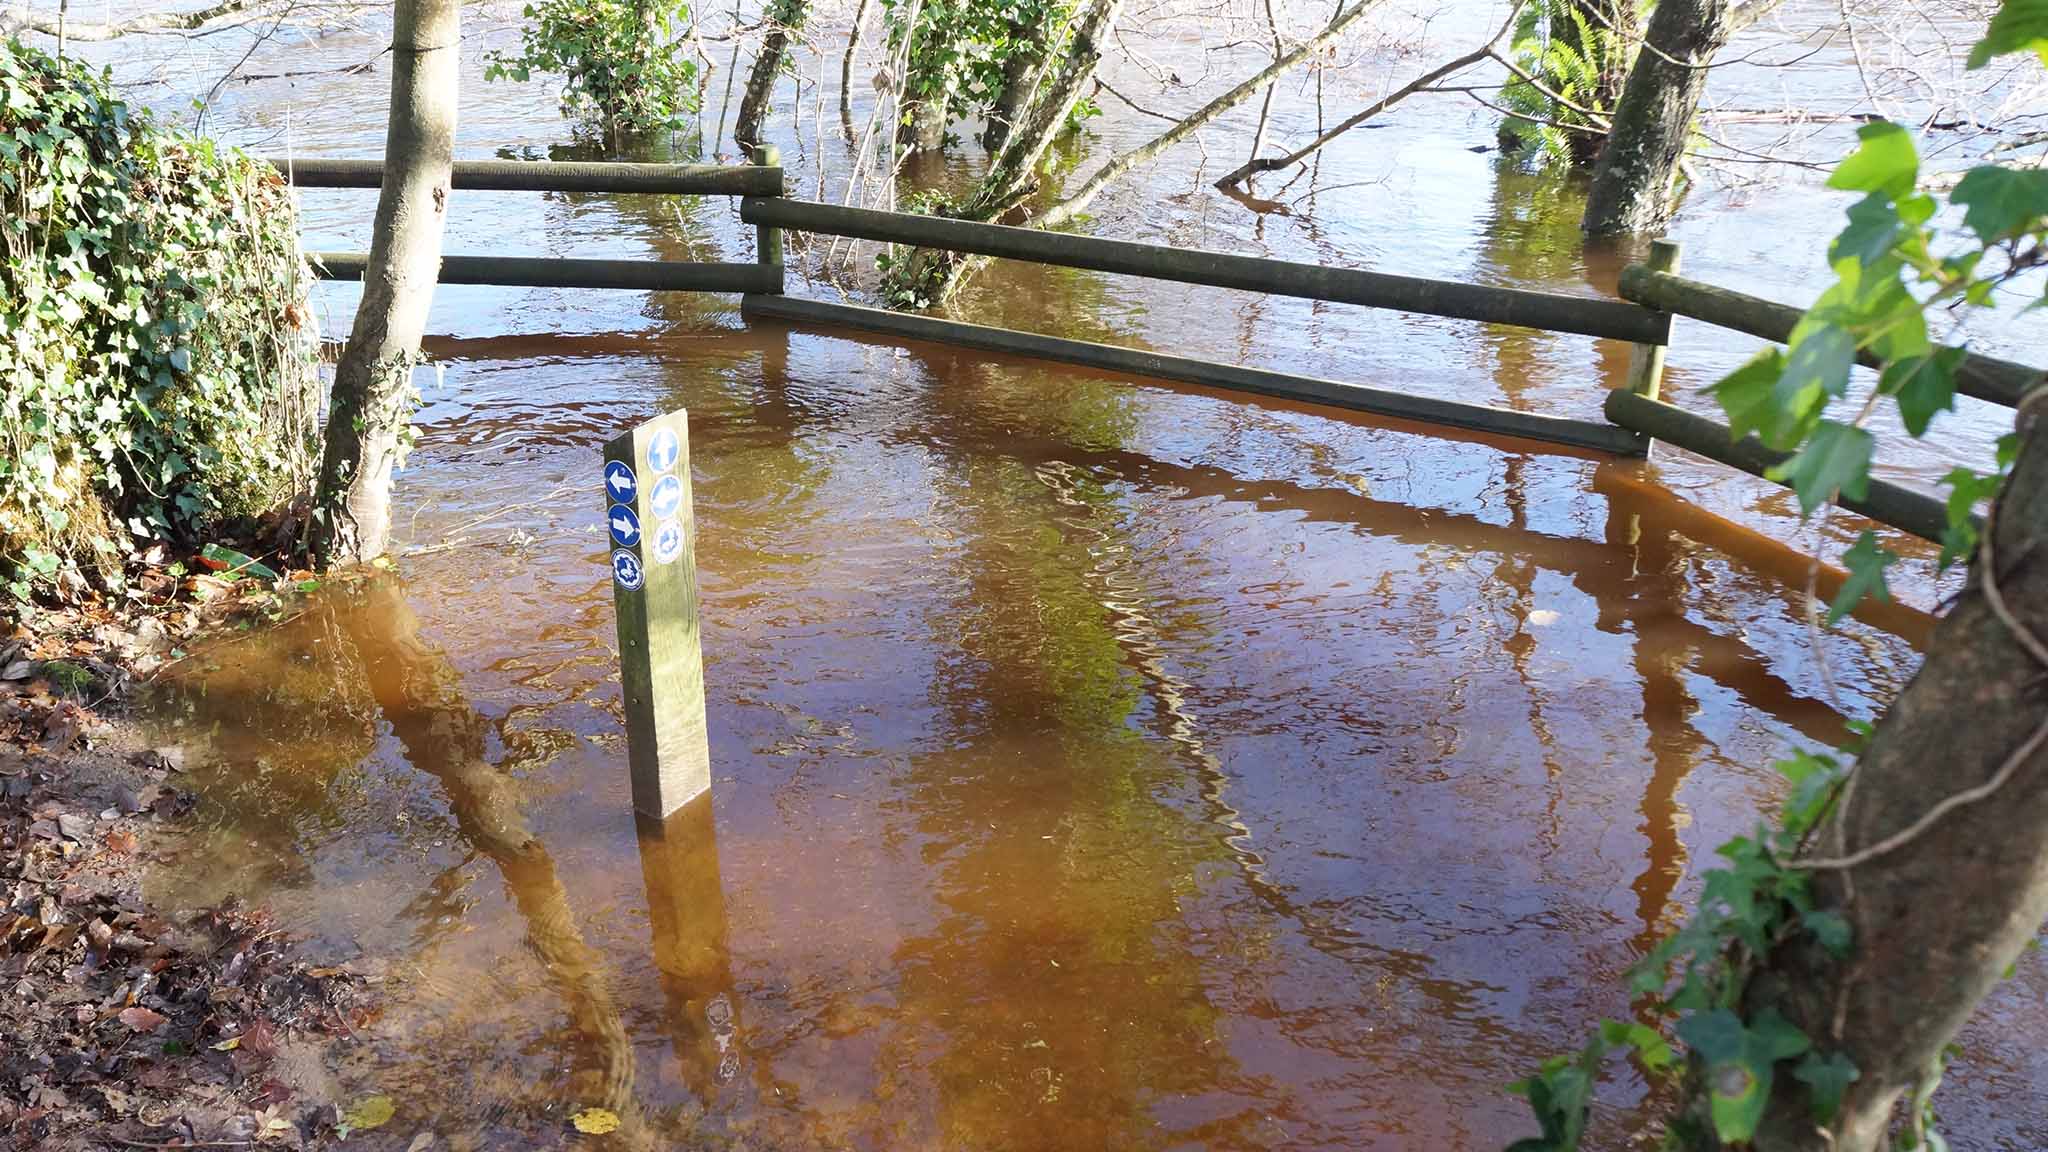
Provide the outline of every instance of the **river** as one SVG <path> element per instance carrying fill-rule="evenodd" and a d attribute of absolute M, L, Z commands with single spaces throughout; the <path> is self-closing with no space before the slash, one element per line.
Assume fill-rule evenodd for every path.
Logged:
<path fill-rule="evenodd" d="M 209 822 L 153 880 L 180 904 L 238 895 L 275 907 L 283 927 L 389 973 L 387 1010 L 334 1075 L 345 1095 L 391 1094 L 398 1118 L 360 1140 L 401 1148 L 424 1130 L 459 1148 L 523 1148 L 567 1138 L 569 1111 L 606 1102 L 643 1138 L 709 1148 L 1498 1148 L 1533 1128 L 1505 1085 L 1627 1007 L 1622 973 L 1687 908 L 1715 844 L 1750 827 L 1778 791 L 1770 761 L 1875 713 L 1911 672 L 1942 586 L 1913 542 L 1900 605 L 1872 607 L 1820 639 L 1824 678 L 1805 620 L 1799 547 L 1842 545 L 1861 525 L 1801 528 L 1781 491 L 1672 451 L 1648 465 L 1458 436 L 1321 409 L 927 345 L 740 318 L 733 298 L 443 287 L 435 298 L 419 442 L 398 484 L 398 581 L 316 595 L 287 626 L 221 642 L 180 665 L 152 702 L 168 738 L 186 743 Z M 1315 172 L 1255 212 L 1207 187 L 1244 146 L 1253 109 L 1164 161 L 1099 200 L 1085 227 L 1102 235 L 1562 291 L 1609 290 L 1627 254 L 1582 250 L 1576 185 L 1489 154 L 1492 114 L 1449 94 L 1413 102 L 1329 149 Z M 1000 264 L 977 275 L 953 310 L 962 318 L 1589 417 L 1627 350 L 1585 339 L 1051 269 Z M 597 446 L 642 418 L 689 409 L 715 789 L 663 836 L 629 814 Z M 273 36 L 248 54 L 247 72 L 304 74 L 222 86 L 207 128 L 266 154 L 369 156 L 382 147 L 382 30 Z M 449 252 L 749 259 L 753 235 L 727 200 L 463 192 L 452 201 Z M 1768 187 L 1714 180 L 1673 224 L 1691 275 L 1792 301 L 1812 296 L 1844 201 L 1799 178 Z M 1940 1101 L 1955 1146 L 2016 1151 L 2048 1146 L 2048 965 L 2030 956 L 1972 1027 Z M 484 84 L 483 53 L 513 44 L 502 8 L 470 17 L 460 156 L 588 156 L 543 85 Z M 100 49 L 138 96 L 171 109 L 251 44 L 230 34 L 166 50 L 161 39 Z M 798 192 L 838 194 L 837 30 L 825 30 L 827 91 L 793 125 L 786 82 L 773 130 Z M 1932 441 L 1887 452 L 1884 472 L 1919 483 L 1989 448 L 2002 416 L 1969 400 Z M 1754 345 L 1681 321 L 1668 386 L 1687 406 Z M 305 192 L 308 248 L 365 249 L 373 196 Z M 1595 1147 L 1634 1148 L 1656 1103 L 1619 1063 L 1597 1104 Z M 1159 124 L 1112 101 L 1057 163 L 1071 173 L 1148 137 Z M 1330 82 L 1330 109 L 1430 56 L 1371 41 Z M 1440 59 L 1485 36 L 1499 12 L 1461 3 L 1430 26 Z M 1788 73 L 1740 65 L 1715 78 L 1717 99 L 1777 100 Z M 1798 76 L 1803 98 L 1842 99 L 1856 81 L 1838 45 Z M 1193 69 L 1206 54 L 1170 28 L 1144 40 L 1149 56 Z M 1314 129 L 1314 104 L 1290 88 L 1274 130 L 1295 139 Z M 971 141 L 916 181 L 958 185 L 980 162 Z M 352 289 L 320 292 L 326 330 L 346 332 Z M 2023 331 L 1982 334 L 1991 348 L 2025 349 Z"/>

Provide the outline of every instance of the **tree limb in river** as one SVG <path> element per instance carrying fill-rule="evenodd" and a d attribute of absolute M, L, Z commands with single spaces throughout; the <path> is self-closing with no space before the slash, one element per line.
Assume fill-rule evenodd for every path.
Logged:
<path fill-rule="evenodd" d="M 769 13 L 769 30 L 753 63 L 734 126 L 734 141 L 744 149 L 750 149 L 760 142 L 776 82 L 782 71 L 790 37 L 803 29 L 810 7 L 810 0 L 774 0 Z M 858 27 L 852 33 L 857 41 Z"/>
<path fill-rule="evenodd" d="M 1254 158 L 1215 181 L 1214 187 L 1228 189 L 1256 174 L 1293 166 L 1337 138 L 1417 92 L 1423 91 L 1454 74 L 1494 55 L 1494 47 L 1513 27 L 1521 9 L 1518 3 L 1511 9 L 1502 25 L 1484 45 L 1443 64 L 1389 94 L 1324 132 L 1308 144 L 1284 156 Z"/>
<path fill-rule="evenodd" d="M 85 42 L 104 42 L 134 34 L 192 32 L 221 17 L 245 12 L 257 6 L 262 0 L 218 0 L 213 5 L 187 12 L 156 12 L 131 17 L 120 21 L 97 24 L 74 24 L 68 22 L 62 12 L 56 17 L 31 17 L 19 27 L 23 30 Z"/>
<path fill-rule="evenodd" d="M 1066 222 L 1083 211 L 1104 188 L 1136 166 L 1156 157 L 1313 55 L 1325 49 L 1376 4 L 1378 0 L 1361 0 L 1339 11 L 1319 33 L 1277 59 L 1255 75 L 1233 87 L 1147 143 L 1115 157 L 1097 169 L 1077 191 L 1027 221 L 1032 227 L 1051 228 Z"/>

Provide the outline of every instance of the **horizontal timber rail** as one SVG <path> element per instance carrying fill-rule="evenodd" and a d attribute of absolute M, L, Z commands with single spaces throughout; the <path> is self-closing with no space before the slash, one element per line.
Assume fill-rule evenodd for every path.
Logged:
<path fill-rule="evenodd" d="M 742 301 L 743 314 L 847 327 L 1215 387 L 1314 402 L 1376 414 L 1623 455 L 1642 455 L 1644 440 L 1609 423 L 1569 419 L 1408 394 L 1326 380 L 886 310 L 792 297 L 747 295 Z"/>
<path fill-rule="evenodd" d="M 780 196 L 783 190 L 783 175 L 780 166 L 681 165 L 636 163 L 467 160 L 454 162 L 451 185 L 456 190 L 481 190 L 751 196 Z M 382 160 L 272 157 L 267 161 L 300 187 L 373 189 L 381 186 L 384 166 Z"/>
<path fill-rule="evenodd" d="M 1670 328 L 1668 315 L 1622 301 L 1453 282 L 1092 237 L 1077 234 L 807 202 L 778 197 L 743 199 L 741 219 L 754 224 L 1167 280 L 1588 335 L 1640 343 L 1664 344 Z"/>
<path fill-rule="evenodd" d="M 1604 408 L 1607 418 L 1616 425 L 1714 460 L 1759 477 L 1791 455 L 1769 448 L 1753 435 L 1734 440 L 1727 425 L 1621 388 L 1608 393 Z M 1936 497 L 1873 477 L 1864 498 L 1856 499 L 1842 493 L 1835 501 L 1852 512 L 1926 539 L 1940 541 L 1945 534 L 1948 522 L 1945 502 Z"/>
<path fill-rule="evenodd" d="M 1631 265 L 1622 272 L 1619 288 L 1621 297 L 1647 307 L 1688 317 L 1778 343 L 1787 343 L 1804 312 L 1799 308 L 1654 270 L 1642 265 Z M 2016 406 L 2023 394 L 2043 382 L 2043 369 L 1973 353 L 1966 355 L 1957 370 L 1956 387 L 1964 395 L 2009 406 Z M 1859 362 L 1876 368 L 1882 364 L 1869 350 L 1859 351 Z"/>
<path fill-rule="evenodd" d="M 783 283 L 781 267 L 751 263 L 714 263 L 546 257 L 495 257 L 448 255 L 441 258 L 439 281 L 446 284 L 733 293 L 780 293 Z M 309 253 L 320 279 L 361 281 L 369 257 L 364 253 Z"/>

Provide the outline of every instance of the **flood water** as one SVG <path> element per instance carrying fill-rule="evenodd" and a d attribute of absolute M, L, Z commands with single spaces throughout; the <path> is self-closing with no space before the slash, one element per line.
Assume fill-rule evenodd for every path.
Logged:
<path fill-rule="evenodd" d="M 919 343 L 740 318 L 734 299 L 452 287 L 437 293 L 419 445 L 400 480 L 396 575 L 315 596 L 288 626 L 222 641 L 180 665 L 154 698 L 154 716 L 188 751 L 207 824 L 153 878 L 159 897 L 190 906 L 233 895 L 264 902 L 323 950 L 386 971 L 386 1009 L 334 1076 L 340 1096 L 392 1095 L 397 1119 L 357 1140 L 400 1149 L 425 1130 L 456 1148 L 525 1148 L 569 1141 L 568 1113 L 603 1103 L 642 1146 L 786 1148 L 1497 1148 L 1533 1129 L 1503 1086 L 1627 1008 L 1622 973 L 1688 906 L 1713 845 L 1750 827 L 1777 792 L 1770 760 L 1873 714 L 1911 672 L 1939 586 L 1927 571 L 1821 640 L 1825 678 L 1805 623 L 1803 529 L 1778 491 L 1672 452 L 1648 466 Z M 1100 203 L 1093 227 L 1107 235 L 1571 291 L 1608 288 L 1626 255 L 1580 251 L 1574 186 L 1478 154 L 1492 120 L 1448 100 L 1396 116 L 1326 156 L 1313 198 L 1256 214 L 1165 163 Z M 1055 270 L 998 266 L 974 281 L 955 311 L 967 318 L 1574 415 L 1593 415 L 1626 350 L 1588 340 Z M 689 409 L 714 790 L 662 829 L 635 824 L 629 806 L 597 449 L 626 426 L 676 407 Z M 469 193 L 455 197 L 448 251 L 746 259 L 752 237 L 725 200 Z M 2031 957 L 1977 1023 L 1940 1099 L 1955 1146 L 2019 1151 L 2048 1145 L 2048 968 Z M 1841 201 L 1803 186 L 1700 196 L 1675 227 L 1696 275 L 1794 300 L 1811 292 Z M 211 127 L 266 152 L 371 156 L 381 146 L 383 71 L 237 84 L 214 107 Z M 487 86 L 469 77 L 462 155 L 580 155 L 544 87 Z M 1998 435 L 1997 413 L 1972 406 L 1889 470 L 1923 482 Z M 1672 353 L 1674 393 L 1687 405 L 1749 346 L 1681 323 Z M 315 71 L 376 56 L 375 29 L 260 47 L 251 69 Z M 307 192 L 308 248 L 366 248 L 370 195 Z M 1622 1065 L 1601 1094 L 1594 1145 L 1633 1148 L 1653 1107 Z M 1152 129 L 1113 108 L 1067 161 L 1082 169 Z M 782 105 L 779 143 L 800 190 L 816 180 L 815 108 L 797 130 Z M 1478 6 L 1437 31 L 1450 44 L 1499 19 Z M 476 19 L 465 60 L 510 43 L 499 25 Z M 351 290 L 323 289 L 329 331 L 346 332 Z M 971 178 L 972 148 L 930 180 Z M 115 54 L 131 80 L 159 62 Z"/>

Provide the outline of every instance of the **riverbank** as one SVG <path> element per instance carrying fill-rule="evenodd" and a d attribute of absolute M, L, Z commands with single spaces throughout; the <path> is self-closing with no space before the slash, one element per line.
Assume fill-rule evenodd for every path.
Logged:
<path fill-rule="evenodd" d="M 0 641 L 0 1036 L 0 1148 L 59 1150 L 251 1146 L 308 1149 L 334 1143 L 347 1119 L 377 1120 L 377 1109 L 334 1099 L 324 1070 L 374 1012 L 370 978 L 305 954 L 255 906 L 185 907 L 169 892 L 144 893 L 142 879 L 151 866 L 183 852 L 196 800 L 183 786 L 183 752 L 155 744 L 128 705 L 139 683 L 213 632 L 266 625 L 289 612 L 278 588 L 157 569 L 140 581 L 139 610 L 120 615 L 103 605 L 40 613 Z"/>

